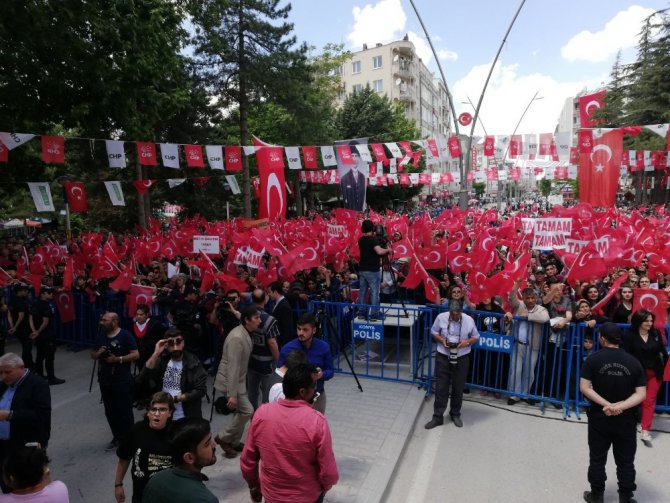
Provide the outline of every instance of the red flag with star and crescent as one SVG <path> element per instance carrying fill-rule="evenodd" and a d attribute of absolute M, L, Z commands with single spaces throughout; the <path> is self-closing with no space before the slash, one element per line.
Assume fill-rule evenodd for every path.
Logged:
<path fill-rule="evenodd" d="M 664 330 L 667 322 L 667 294 L 664 290 L 652 288 L 646 289 L 634 288 L 633 305 L 633 313 L 640 309 L 645 309 L 654 314 L 655 318 L 653 326 L 660 330 Z"/>
<path fill-rule="evenodd" d="M 622 145 L 623 133 L 619 128 L 604 134 L 600 138 L 594 139 L 593 148 L 590 154 L 581 156 L 578 174 L 580 202 L 586 202 L 598 207 L 614 207 L 620 172 L 620 162 L 623 149 Z"/>
<path fill-rule="evenodd" d="M 257 152 L 257 157 L 260 181 L 260 189 L 258 211 L 258 219 L 267 218 L 271 221 L 286 218 L 287 200 L 285 185 L 283 147 L 262 147 Z"/>
<path fill-rule="evenodd" d="M 583 96 L 579 98 L 580 123 L 581 127 L 597 127 L 598 123 L 603 121 L 603 119 L 596 119 L 592 118 L 592 113 L 596 110 L 600 109 L 604 107 L 604 101 L 605 91 L 601 91 L 592 94 Z"/>
<path fill-rule="evenodd" d="M 55 301 L 61 323 L 67 323 L 75 320 L 76 318 L 74 303 L 74 298 L 72 293 L 67 291 L 62 291 L 55 296 Z"/>
<path fill-rule="evenodd" d="M 87 212 L 87 202 L 84 183 L 80 182 L 71 182 L 67 181 L 62 184 L 65 190 L 68 203 L 71 212 Z"/>
<path fill-rule="evenodd" d="M 135 313 L 138 304 L 144 304 L 150 307 L 153 303 L 154 288 L 150 287 L 133 284 L 130 288 L 129 292 L 126 298 L 129 313 Z"/>

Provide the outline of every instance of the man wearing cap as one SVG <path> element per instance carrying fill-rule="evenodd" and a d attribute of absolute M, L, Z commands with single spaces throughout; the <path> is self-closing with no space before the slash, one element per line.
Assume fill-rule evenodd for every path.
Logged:
<path fill-rule="evenodd" d="M 589 457 L 588 480 L 591 486 L 591 491 L 585 491 L 583 495 L 584 500 L 589 503 L 602 503 L 605 488 L 606 474 L 605 468 L 609 449 L 612 446 L 617 469 L 619 503 L 634 503 L 633 494 L 636 488 L 634 460 L 636 449 L 636 420 L 635 407 L 646 398 L 646 380 L 644 372 L 638 360 L 620 348 L 622 337 L 621 329 L 615 323 L 604 323 L 599 331 L 601 349 L 588 357 L 581 368 L 580 390 L 590 402 L 588 413 L 588 435 Z"/>
<path fill-rule="evenodd" d="M 54 363 L 56 347 L 54 320 L 54 309 L 52 305 L 54 294 L 54 289 L 50 287 L 43 287 L 40 292 L 39 298 L 30 309 L 29 324 L 31 332 L 29 337 L 36 346 L 36 358 L 34 371 L 39 375 L 43 375 L 44 369 L 46 369 L 46 376 L 50 385 L 57 385 L 62 384 L 66 381 L 55 376 Z"/>
<path fill-rule="evenodd" d="M 462 302 L 458 300 L 451 300 L 449 308 L 449 312 L 438 315 L 431 329 L 432 338 L 437 344 L 437 351 L 435 373 L 435 381 L 436 385 L 433 418 L 424 426 L 427 430 L 443 424 L 443 416 L 451 396 L 450 416 L 455 426 L 462 427 L 461 410 L 463 391 L 469 367 L 469 361 L 472 345 L 476 344 L 480 336 L 473 318 L 466 314 L 462 313 Z"/>

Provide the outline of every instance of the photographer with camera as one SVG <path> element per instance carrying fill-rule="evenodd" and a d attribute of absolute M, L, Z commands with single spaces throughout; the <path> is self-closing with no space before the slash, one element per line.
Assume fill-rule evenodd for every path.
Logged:
<path fill-rule="evenodd" d="M 364 220 L 361 227 L 362 235 L 359 239 L 358 243 L 360 252 L 359 273 L 360 288 L 357 304 L 366 304 L 366 300 L 368 289 L 370 292 L 370 305 L 373 305 L 370 315 L 370 321 L 375 321 L 381 318 L 381 314 L 379 311 L 379 302 L 381 278 L 381 257 L 388 255 L 392 251 L 386 247 L 388 240 L 385 235 L 385 230 L 383 226 L 379 225 L 376 232 L 375 227 L 371 220 Z M 367 308 L 361 308 L 358 312 L 358 317 L 365 319 L 367 316 Z"/>
<path fill-rule="evenodd" d="M 463 391 L 468 372 L 471 347 L 476 344 L 480 336 L 473 318 L 466 314 L 462 313 L 462 302 L 454 300 L 449 304 L 449 312 L 439 314 L 436 318 L 431 329 L 432 338 L 437 344 L 437 351 L 435 373 L 435 381 L 436 385 L 433 418 L 424 426 L 427 430 L 443 424 L 443 416 L 451 396 L 450 417 L 456 427 L 462 427 L 461 410 Z"/>

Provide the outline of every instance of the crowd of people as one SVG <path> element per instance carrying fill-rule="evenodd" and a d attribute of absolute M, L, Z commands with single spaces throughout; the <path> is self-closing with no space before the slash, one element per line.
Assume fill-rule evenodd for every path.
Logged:
<path fill-rule="evenodd" d="M 610 267 L 602 277 L 574 276 L 575 263 L 558 251 L 530 250 L 529 242 L 511 222 L 519 222 L 520 214 L 448 210 L 440 214 L 370 215 L 368 220 L 346 211 L 255 232 L 229 226 L 227 245 L 219 258 L 184 252 L 182 237 L 152 234 L 127 236 L 80 235 L 65 253 L 55 233 L 0 239 L 0 272 L 7 291 L 0 310 L 7 315 L 1 337 L 15 337 L 21 342 L 21 357 L 11 352 L 0 358 L 0 458 L 17 459 L 18 473 L 6 469 L 3 490 L 20 494 L 28 479 L 35 492 L 50 490 L 66 499 L 63 487 L 43 477 L 36 481 L 27 473 L 47 465 L 50 418 L 49 386 L 65 383 L 55 373 L 57 322 L 53 295 L 65 291 L 77 294 L 84 302 L 105 307 L 91 354 L 97 365 L 100 390 L 112 437 L 106 448 L 119 456 L 114 487 L 116 501 L 125 501 L 124 479 L 132 462 L 133 501 L 196 501 L 217 501 L 203 483 L 201 469 L 214 463 L 217 445 L 226 459 L 241 456 L 241 470 L 253 501 L 320 501 L 338 479 L 326 417 L 325 383 L 334 373 L 330 344 L 318 338 L 316 318 L 310 312 L 309 301 L 357 302 L 356 318 L 376 322 L 384 317 L 378 302 L 411 299 L 413 303 L 443 305 L 430 330 L 437 348 L 435 409 L 427 430 L 441 425 L 448 406 L 452 423 L 461 428 L 462 397 L 467 379 L 487 381 L 488 376 L 473 375 L 471 365 L 480 330 L 513 334 L 515 349 L 508 361 L 499 361 L 488 371 L 504 378 L 496 391 L 505 391 L 510 407 L 529 396 L 550 396 L 541 373 L 556 372 L 550 363 L 565 347 L 570 324 L 584 325 L 583 357 L 592 353 L 597 327 L 609 321 L 630 326 L 619 344 L 642 365 L 646 391 L 639 418 L 641 441 L 651 446 L 651 426 L 667 360 L 666 331 L 656 323 L 658 312 L 635 307 L 636 291 L 651 289 L 670 292 L 670 273 L 649 274 L 649 258 L 641 254 L 635 265 Z M 213 434 L 202 414 L 202 401 L 207 395 L 207 374 L 214 376 L 216 410 L 231 416 L 220 432 Z M 297 267 L 283 260 L 281 250 L 290 252 L 302 241 L 313 242 L 321 260 Z M 489 257 L 462 270 L 452 258 L 463 253 L 479 254 L 482 235 L 499 238 Z M 238 261 L 240 247 L 252 248 L 260 242 L 265 253 L 258 268 Z M 129 314 L 124 303 L 133 284 L 152 289 Z M 486 281 L 506 272 L 512 282 L 499 292 Z M 185 226 L 199 226 L 199 233 L 213 232 L 209 223 L 196 219 Z M 134 425 L 134 406 L 146 408 L 146 418 Z M 306 474 L 309 481 L 299 487 L 285 482 Z M 181 253 L 160 251 L 170 241 Z M 112 275 L 101 272 L 103 262 L 113 265 Z M 284 449 L 281 439 L 292 438 L 292 449 Z M 159 243 L 155 253 L 140 243 Z M 430 254 L 445 251 L 436 262 Z M 272 469 L 261 460 L 273 459 Z M 571 376 L 561 376 L 565 387 Z M 129 282 L 119 282 L 125 272 Z M 34 452 L 23 452 L 30 443 Z"/>

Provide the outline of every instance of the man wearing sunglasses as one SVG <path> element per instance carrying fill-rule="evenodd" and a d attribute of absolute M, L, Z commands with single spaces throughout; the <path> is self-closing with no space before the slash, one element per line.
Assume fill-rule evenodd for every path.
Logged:
<path fill-rule="evenodd" d="M 173 328 L 166 331 L 164 337 L 156 343 L 154 352 L 148 360 L 138 378 L 138 384 L 144 386 L 152 393 L 159 391 L 165 392 L 172 396 L 174 400 L 175 409 L 173 417 L 175 421 L 184 417 L 202 417 L 201 402 L 206 393 L 207 379 L 207 373 L 204 367 L 197 357 L 184 348 L 184 338 L 178 329 Z"/>

